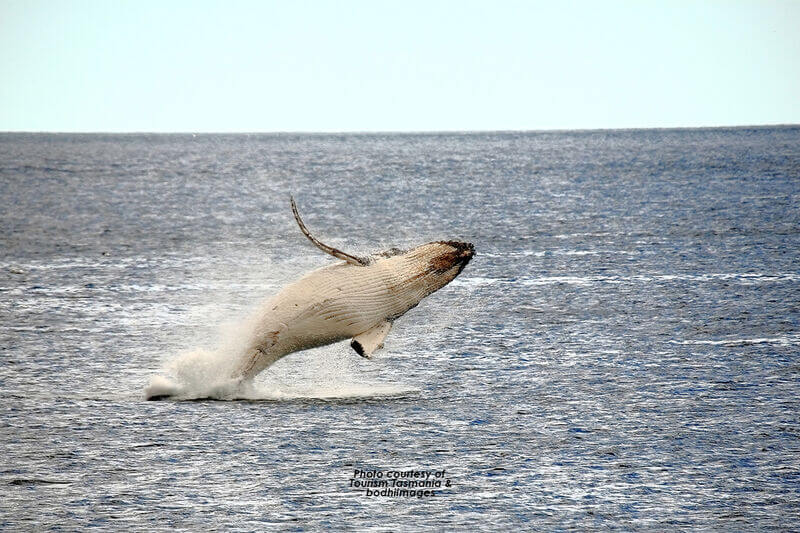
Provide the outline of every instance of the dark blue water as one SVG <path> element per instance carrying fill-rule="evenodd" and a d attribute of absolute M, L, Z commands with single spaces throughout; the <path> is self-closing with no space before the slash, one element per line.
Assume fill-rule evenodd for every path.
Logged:
<path fill-rule="evenodd" d="M 386 529 L 651 529 L 782 530 L 798 526 L 800 498 L 800 127 L 691 130 L 399 135 L 0 135 L 0 528 L 256 530 Z M 310 247 L 294 224 L 287 200 L 294 192 L 309 227 L 327 242 L 356 254 L 448 238 L 474 242 L 478 254 L 458 279 L 397 321 L 384 350 L 371 361 L 361 359 L 344 343 L 288 356 L 260 376 L 261 400 L 226 402 L 144 402 L 147 379 L 182 351 L 224 345 L 250 310 L 286 283 L 333 260 Z M 349 485 L 355 470 L 444 471 L 451 484 L 430 497 L 377 496 Z"/>

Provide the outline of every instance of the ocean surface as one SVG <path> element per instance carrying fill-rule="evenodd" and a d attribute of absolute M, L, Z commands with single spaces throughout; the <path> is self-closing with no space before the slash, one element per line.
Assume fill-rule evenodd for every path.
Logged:
<path fill-rule="evenodd" d="M 800 530 L 800 126 L 725 129 L 436 134 L 293 135 L 0 134 L 0 529 L 15 530 L 361 530 L 739 530 Z M 323 241 L 356 254 L 450 238 L 474 242 L 477 255 L 458 278 L 397 321 L 383 348 L 371 361 L 358 357 L 346 342 L 287 356 L 261 375 L 249 400 L 144 402 L 148 380 L 184 352 L 225 350 L 252 309 L 291 280 L 335 260 L 310 246 L 290 215 L 289 194 L 294 194 L 307 225 Z M 399 473 L 420 472 L 442 483 L 430 495 L 368 494 L 357 471 L 388 480 Z"/>

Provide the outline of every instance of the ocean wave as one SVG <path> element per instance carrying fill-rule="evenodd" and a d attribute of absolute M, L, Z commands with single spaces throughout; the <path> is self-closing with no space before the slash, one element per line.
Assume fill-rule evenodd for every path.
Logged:
<path fill-rule="evenodd" d="M 692 274 L 663 274 L 620 276 L 571 276 L 511 277 L 500 278 L 482 277 L 474 277 L 458 278 L 451 283 L 457 286 L 480 286 L 496 284 L 517 284 L 527 286 L 564 284 L 578 285 L 634 283 L 688 282 L 701 283 L 724 281 L 728 281 L 746 285 L 752 285 L 766 283 L 800 282 L 800 274 L 792 272 L 768 273 L 747 273 L 714 273 Z"/>
<path fill-rule="evenodd" d="M 733 347 L 763 344 L 769 344 L 781 346 L 789 346 L 800 345 L 800 334 L 794 334 L 778 337 L 741 338 L 712 340 L 707 339 L 693 340 L 670 340 L 669 343 L 679 345 L 703 345 Z"/>

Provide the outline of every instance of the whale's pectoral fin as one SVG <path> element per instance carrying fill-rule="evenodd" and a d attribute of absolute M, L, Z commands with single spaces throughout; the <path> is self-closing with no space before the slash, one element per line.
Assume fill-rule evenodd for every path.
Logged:
<path fill-rule="evenodd" d="M 372 354 L 383 346 L 383 343 L 391 328 L 392 322 L 386 321 L 354 337 L 351 342 L 351 347 L 360 355 L 366 358 L 370 358 Z"/>
<path fill-rule="evenodd" d="M 345 261 L 348 263 L 359 266 L 367 266 L 370 262 L 368 258 L 362 258 L 351 255 L 325 244 L 320 241 L 310 233 L 301 219 L 295 202 L 292 196 L 291 198 L 290 196 L 291 206 L 295 219 L 303 234 L 316 246 L 323 251 L 337 258 Z"/>

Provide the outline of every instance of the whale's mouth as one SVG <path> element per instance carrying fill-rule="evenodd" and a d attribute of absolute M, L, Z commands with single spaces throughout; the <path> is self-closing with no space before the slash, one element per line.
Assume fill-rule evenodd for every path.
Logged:
<path fill-rule="evenodd" d="M 459 256 L 458 254 L 459 269 L 456 276 L 461 273 L 461 272 L 471 260 L 474 257 L 475 253 L 474 245 L 472 243 L 468 243 L 460 242 L 456 241 L 456 246 Z"/>

